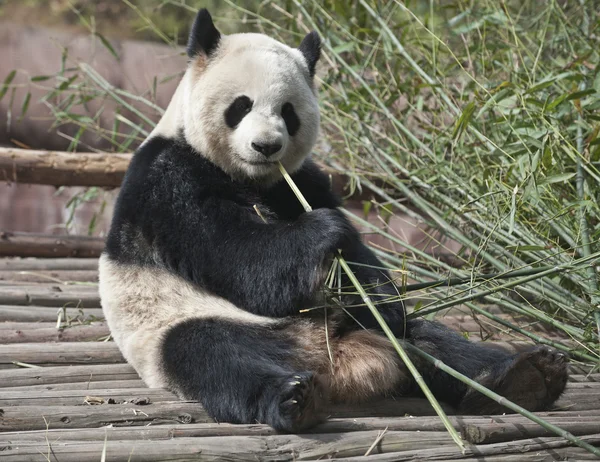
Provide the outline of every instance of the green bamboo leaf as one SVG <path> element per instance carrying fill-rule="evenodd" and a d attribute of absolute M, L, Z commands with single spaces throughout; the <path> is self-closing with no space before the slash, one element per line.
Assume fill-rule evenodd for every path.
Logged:
<path fill-rule="evenodd" d="M 29 92 L 28 92 L 23 102 L 21 109 L 21 113 L 19 118 L 19 122 L 24 118 L 28 109 L 30 102 L 31 97 L 31 93 Z"/>
<path fill-rule="evenodd" d="M 352 42 L 348 42 L 343 44 L 342 44 L 332 48 L 332 51 L 337 54 L 338 54 L 355 50 L 355 44 Z"/>
<path fill-rule="evenodd" d="M 559 183 L 563 183 L 572 178 L 577 174 L 575 173 L 562 173 L 564 174 L 552 175 L 554 176 L 549 176 L 541 180 L 537 183 L 541 185 Z"/>
<path fill-rule="evenodd" d="M 366 220 L 368 216 L 372 206 L 372 202 L 370 201 L 363 201 L 363 216 L 364 216 Z"/>
<path fill-rule="evenodd" d="M 511 86 L 510 88 L 503 88 L 488 99 L 478 113 L 476 118 L 480 118 L 482 114 L 488 111 L 491 107 L 496 105 L 503 100 L 513 94 L 514 90 Z"/>
<path fill-rule="evenodd" d="M 586 96 L 596 93 L 596 90 L 592 88 L 589 89 L 575 92 L 574 92 L 568 95 L 566 99 L 567 100 L 571 100 L 580 99 Z"/>
<path fill-rule="evenodd" d="M 5 79 L 3 83 L 2 87 L 0 90 L 0 101 L 1 101 L 3 97 L 4 97 L 8 90 L 9 86 L 13 80 L 16 74 L 16 70 L 12 70 Z"/>
<path fill-rule="evenodd" d="M 54 76 L 46 75 L 41 75 L 37 76 L 31 77 L 30 81 L 32 82 L 36 82 L 45 81 L 50 79 Z"/>
<path fill-rule="evenodd" d="M 59 86 L 58 89 L 58 91 L 63 91 L 69 87 L 78 77 L 78 75 L 75 75 L 73 76 L 67 80 L 62 82 Z"/>
<path fill-rule="evenodd" d="M 548 104 L 547 109 L 547 111 L 551 111 L 554 109 L 563 102 L 569 97 L 569 94 L 563 94 Z"/>
<path fill-rule="evenodd" d="M 96 32 L 95 34 L 100 40 L 105 47 L 113 56 L 117 61 L 120 61 L 120 57 L 116 51 L 107 39 L 101 34 Z"/>
<path fill-rule="evenodd" d="M 475 108 L 475 102 L 471 100 L 465 107 L 462 114 L 458 120 L 453 134 L 453 137 L 455 141 L 457 140 L 468 126 L 474 112 Z"/>
<path fill-rule="evenodd" d="M 556 81 L 553 79 L 547 81 L 539 83 L 531 87 L 525 91 L 525 94 L 530 94 L 539 91 L 552 85 Z"/>

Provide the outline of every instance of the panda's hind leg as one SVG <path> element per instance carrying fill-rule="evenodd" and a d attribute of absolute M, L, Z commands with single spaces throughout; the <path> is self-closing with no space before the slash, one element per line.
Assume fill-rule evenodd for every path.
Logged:
<path fill-rule="evenodd" d="M 468 341 L 458 334 L 438 323 L 421 320 L 414 320 L 407 323 L 407 340 L 458 371 L 499 394 L 531 411 L 547 410 L 560 396 L 566 385 L 568 375 L 567 366 L 567 357 L 556 350 L 546 347 L 535 347 L 522 353 L 512 354 L 502 349 Z M 458 381 L 429 363 L 417 357 L 418 366 L 427 383 L 437 397 L 457 407 L 461 414 L 494 414 L 507 412 L 508 409 Z"/>
<path fill-rule="evenodd" d="M 552 348 L 544 346 L 537 346 L 519 354 L 513 355 L 499 364 L 495 364 L 485 370 L 475 378 L 478 382 L 490 389 L 529 410 L 536 411 L 547 410 L 560 397 L 566 385 L 568 376 L 566 355 Z M 506 412 L 506 408 L 470 388 L 461 402 L 460 411 L 465 414 L 492 414 Z"/>
<path fill-rule="evenodd" d="M 246 324 L 217 319 L 192 319 L 180 323 L 171 328 L 163 340 L 162 366 L 171 388 L 179 393 L 183 399 L 199 400 L 211 416 L 218 422 L 241 423 L 265 423 L 282 432 L 298 432 L 316 425 L 325 418 L 320 412 L 326 399 L 326 391 L 313 371 L 300 370 L 295 366 L 298 349 L 285 330 L 277 326 Z"/>

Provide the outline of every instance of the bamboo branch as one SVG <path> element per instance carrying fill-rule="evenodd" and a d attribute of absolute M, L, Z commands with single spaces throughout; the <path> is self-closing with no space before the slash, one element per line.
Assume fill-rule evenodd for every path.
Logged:
<path fill-rule="evenodd" d="M 582 125 L 582 117 L 579 113 L 579 123 L 577 126 L 577 149 L 581 155 L 577 159 L 576 182 L 578 199 L 583 202 L 585 198 L 585 173 L 581 157 L 584 153 L 584 145 Z M 588 284 L 590 295 L 591 303 L 594 307 L 594 314 L 599 338 L 600 340 L 600 295 L 598 292 L 598 282 L 596 272 L 593 266 L 587 267 Z M 592 254 L 590 232 L 586 214 L 586 207 L 579 207 L 579 216 L 582 248 L 582 254 L 585 258 Z M 580 90 L 585 90 L 585 81 L 580 86 Z"/>
<path fill-rule="evenodd" d="M 429 314 L 469 301 L 495 293 L 502 290 L 518 286 L 530 281 L 573 269 L 585 263 L 589 263 L 596 259 L 600 258 L 600 252 L 596 252 L 585 257 L 573 261 L 552 267 L 542 272 L 531 274 L 522 278 L 512 281 L 484 291 L 474 293 L 470 295 L 435 305 L 428 309 L 423 309 L 418 312 L 418 316 L 423 316 Z M 580 335 L 576 330 L 574 334 Z"/>
<path fill-rule="evenodd" d="M 597 448 L 583 441 L 572 434 L 550 423 L 539 417 L 522 407 L 510 401 L 450 367 L 438 359 L 410 344 L 406 344 L 407 348 L 412 352 L 432 363 L 439 369 L 445 372 L 476 390 L 489 398 L 538 424 L 547 430 L 566 439 L 576 445 L 599 457 L 600 457 L 600 448 Z"/>
<path fill-rule="evenodd" d="M 455 430 L 443 409 L 427 385 L 415 366 L 394 335 L 386 322 L 377 309 L 339 251 L 336 257 L 341 267 L 345 272 L 350 280 L 392 344 L 394 348 L 409 370 L 422 391 L 442 421 L 450 436 L 464 455 L 465 447 L 463 442 L 457 431 Z M 279 163 L 279 168 L 284 178 L 302 205 L 306 212 L 312 211 L 312 208 L 287 172 L 281 163 Z"/>
<path fill-rule="evenodd" d="M 339 263 L 364 301 L 405 364 L 442 421 L 452 438 L 465 454 L 465 446 L 448 418 L 435 398 L 405 351 L 400 345 L 387 324 L 340 253 L 336 257 Z M 432 363 L 438 368 L 504 406 L 539 424 L 544 428 L 564 438 L 582 448 L 600 457 L 600 449 L 597 448 L 566 431 L 554 425 L 549 423 L 522 407 L 508 400 L 448 366 L 441 361 L 415 347 L 407 342 L 406 347 L 411 351 Z M 307 213 L 312 209 L 283 166 L 279 164 L 280 170 Z M 578 260 L 582 263 L 598 257 L 600 253 Z M 535 274 L 522 278 L 525 280 L 539 276 Z"/>

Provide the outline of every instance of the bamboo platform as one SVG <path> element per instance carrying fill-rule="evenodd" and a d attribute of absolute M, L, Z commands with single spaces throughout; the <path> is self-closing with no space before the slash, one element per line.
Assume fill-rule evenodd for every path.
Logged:
<path fill-rule="evenodd" d="M 450 417 L 468 445 L 466 453 L 461 454 L 426 401 L 414 398 L 379 402 L 352 408 L 331 408 L 331 419 L 306 435 L 279 435 L 266 425 L 234 425 L 214 423 L 198 403 L 180 401 L 168 390 L 147 388 L 110 340 L 108 328 L 103 320 L 97 289 L 96 258 L 8 259 L 0 259 L 0 460 L 4 462 L 21 461 L 74 461 L 254 460 L 277 461 L 313 460 L 382 461 L 470 460 L 501 461 L 594 460 L 594 456 L 518 415 Z M 591 374 L 574 363 L 567 391 L 553 410 L 539 415 L 595 446 L 600 446 L 600 374 Z M 477 340 L 484 338 L 518 349 L 526 342 L 484 320 L 454 310 L 441 320 Z M 525 320 L 498 313 L 515 324 L 533 328 L 546 337 L 559 337 L 540 326 L 531 326 Z"/>

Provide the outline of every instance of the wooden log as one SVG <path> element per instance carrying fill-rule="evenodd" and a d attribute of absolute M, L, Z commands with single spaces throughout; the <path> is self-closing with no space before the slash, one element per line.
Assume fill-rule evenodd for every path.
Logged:
<path fill-rule="evenodd" d="M 587 410 L 596 410 L 600 409 L 600 390 L 596 389 L 582 390 L 574 390 L 572 389 L 567 392 L 555 403 L 553 407 L 558 410 L 578 411 Z"/>
<path fill-rule="evenodd" d="M 82 383 L 113 381 L 130 380 L 138 380 L 139 376 L 129 364 L 106 364 L 104 365 L 66 366 L 61 366 L 38 368 L 12 369 L 0 370 L 0 389 L 3 387 L 16 387 L 36 385 L 45 385 L 75 382 L 84 382 Z"/>
<path fill-rule="evenodd" d="M 5 271 L 49 271 L 64 270 L 68 271 L 79 270 L 90 270 L 97 271 L 98 267 L 98 258 L 50 258 L 46 259 L 26 258 L 4 258 L 0 260 L 0 270 Z"/>
<path fill-rule="evenodd" d="M 53 322 L 55 326 L 58 318 L 58 307 L 22 305 L 0 305 L 0 322 L 10 321 L 11 322 Z M 101 320 L 105 318 L 101 308 L 88 308 L 66 307 L 65 310 L 68 319 L 79 322 L 85 322 L 95 320 Z"/>
<path fill-rule="evenodd" d="M 549 432 L 537 424 L 526 419 L 521 418 L 512 422 L 465 422 L 461 432 L 465 440 L 475 444 L 489 444 L 528 438 L 551 437 L 556 435 Z M 600 415 L 585 418 L 581 417 L 557 418 L 549 419 L 550 421 L 564 430 L 578 436 L 594 434 L 600 434 Z"/>
<path fill-rule="evenodd" d="M 110 425 L 119 426 L 145 425 L 163 423 L 174 423 L 213 422 L 201 405 L 197 403 L 178 401 L 145 405 L 123 404 L 110 404 L 94 406 L 10 406 L 3 408 L 0 417 L 0 432 L 9 431 L 40 430 L 48 428 L 55 429 L 91 428 Z"/>
<path fill-rule="evenodd" d="M 78 257 L 82 258 L 97 257 L 100 255 L 104 247 L 104 238 L 81 236 L 49 235 L 42 234 L 11 232 L 4 231 L 0 233 L 0 257 L 40 257 L 45 258 L 54 257 Z"/>
<path fill-rule="evenodd" d="M 332 405 L 327 414 L 333 418 L 340 418 L 353 417 L 357 418 L 366 417 L 385 417 L 409 415 L 431 416 L 436 415 L 430 403 L 425 398 L 403 397 L 399 399 L 387 399 L 379 400 L 367 403 L 356 404 L 351 406 L 343 405 Z M 456 414 L 455 409 L 445 403 L 440 403 L 447 414 Z"/>
<path fill-rule="evenodd" d="M 111 389 L 138 388 L 146 388 L 146 384 L 140 379 L 133 379 L 131 380 L 112 380 L 97 382 L 92 381 L 82 382 L 70 382 L 54 384 L 34 385 L 15 387 L 0 387 L 0 393 L 4 391 L 21 391 L 26 392 L 70 390 L 86 390 Z M 2 371 L 0 371 L 0 380 L 2 380 Z"/>
<path fill-rule="evenodd" d="M 0 336 L 3 330 L 25 330 L 37 328 L 43 329 L 56 327 L 56 322 L 39 322 L 35 321 L 31 322 L 6 321 L 4 322 L 0 322 Z M 24 309 L 21 305 L 17 307 L 22 310 Z M 25 308 L 25 309 L 29 309 L 29 307 Z"/>
<path fill-rule="evenodd" d="M 569 376 L 569 380 L 575 382 L 600 382 L 600 373 L 596 373 L 598 374 L 572 374 Z"/>
<path fill-rule="evenodd" d="M 96 287 L 57 285 L 51 287 L 37 286 L 33 285 L 31 286 L 12 286 L 8 287 L 4 286 L 0 286 L 0 305 L 31 305 L 61 307 L 65 306 L 69 307 L 100 308 L 100 299 Z"/>
<path fill-rule="evenodd" d="M 110 427 L 109 440 L 154 440 L 189 437 L 232 436 L 263 436 L 277 434 L 272 427 L 262 424 L 241 424 L 210 423 L 168 424 L 140 427 Z M 505 416 L 477 417 L 462 416 L 458 417 L 449 416 L 450 421 L 464 436 L 475 437 L 466 441 L 477 444 L 499 442 L 538 437 L 554 436 L 529 420 L 519 416 L 504 422 Z M 415 432 L 443 432 L 446 428 L 437 416 L 429 417 L 357 418 L 331 419 L 311 429 L 308 433 L 338 433 L 381 430 Z M 105 428 L 73 429 L 63 429 L 10 432 L 0 433 L 0 445 L 19 442 L 24 444 L 60 440 L 83 441 L 104 441 L 107 434 Z M 548 421 L 578 436 L 595 434 L 600 425 L 599 415 L 582 417 L 569 413 L 570 417 L 551 417 Z M 474 428 L 482 429 L 479 433 L 474 433 Z M 520 429 L 522 425 L 528 426 Z"/>
<path fill-rule="evenodd" d="M 339 458 L 337 462 L 395 462 L 439 460 L 477 460 L 510 462 L 552 460 L 576 460 L 598 460 L 595 456 L 583 449 L 575 447 L 571 447 L 571 443 L 563 438 L 537 438 L 476 446 L 467 446 L 464 456 L 456 446 L 449 445 L 437 448 L 430 448 L 418 451 L 413 450 L 384 454 L 375 454 L 368 456 L 362 456 L 350 458 Z M 600 435 L 589 435 L 580 438 L 586 442 L 595 446 L 600 445 Z"/>
<path fill-rule="evenodd" d="M 0 389 L 0 407 L 17 406 L 72 405 L 73 406 L 86 404 L 87 397 L 93 397 L 93 400 L 87 400 L 92 404 L 102 405 L 110 402 L 119 403 L 124 401 L 131 402 L 135 402 L 140 399 L 147 399 L 148 403 L 169 402 L 175 401 L 178 399 L 176 395 L 164 389 L 143 387 L 141 388 L 111 389 L 79 390 L 38 391 L 34 394 L 29 391 L 9 390 Z"/>
<path fill-rule="evenodd" d="M 15 368 L 14 361 L 35 365 L 43 365 L 47 366 L 54 365 L 77 364 L 112 364 L 125 362 L 116 344 L 112 342 L 82 342 L 78 343 L 31 343 L 0 345 L 0 368 Z"/>
<path fill-rule="evenodd" d="M 80 282 L 98 282 L 98 272 L 95 270 L 84 270 L 76 271 L 68 270 L 40 271 L 35 270 L 31 271 L 18 271 L 0 270 L 0 281 L 21 282 L 55 282 L 59 283 Z"/>
<path fill-rule="evenodd" d="M 335 457 L 351 457 L 363 455 L 373 444 L 380 435 L 377 431 L 347 433 L 313 434 L 308 438 L 304 435 L 240 436 L 194 438 L 179 438 L 171 440 L 145 441 L 141 444 L 135 441 L 110 441 L 106 443 L 108 461 L 124 460 L 141 461 L 188 460 L 192 458 L 203 460 L 276 460 L 280 461 L 329 459 Z M 105 442 L 52 441 L 48 443 L 19 444 L 3 451 L 3 460 L 14 461 L 18 455 L 23 460 L 29 460 L 33 456 L 40 459 L 40 450 L 44 455 L 49 451 L 52 457 L 62 462 L 98 460 Z M 380 442 L 373 450 L 373 454 L 404 450 L 418 451 L 432 446 L 444 446 L 452 443 L 447 432 L 432 432 L 424 433 L 388 431 Z"/>
<path fill-rule="evenodd" d="M 212 421 L 199 403 L 193 402 L 174 401 L 140 406 L 139 409 L 145 412 L 148 416 L 132 416 L 133 411 L 124 412 L 123 407 L 129 405 L 111 404 L 105 404 L 97 406 L 7 406 L 2 409 L 4 413 L 0 418 L 0 431 L 42 430 L 47 428 L 42 415 L 52 420 L 51 428 L 90 428 L 108 425 L 145 425 L 149 423 L 168 422 L 175 423 L 208 422 Z M 339 407 L 329 414 L 345 418 L 358 418 L 366 416 L 401 416 L 408 405 L 404 399 L 399 401 L 385 400 L 375 404 L 370 412 L 359 406 Z M 419 406 L 423 411 L 431 415 L 430 405 L 425 399 L 413 401 L 413 407 Z M 183 412 L 188 416 L 183 421 L 175 419 L 172 415 L 178 415 Z"/>
<path fill-rule="evenodd" d="M 404 398 L 396 400 L 382 400 L 363 405 L 343 406 L 332 406 L 331 415 L 350 415 L 354 417 L 366 415 L 405 415 L 407 410 L 421 411 L 430 414 L 434 414 L 428 407 L 427 401 L 419 398 Z M 24 406 L 47 404 L 77 405 L 82 403 L 84 397 L 89 395 L 88 390 L 45 391 L 33 395 L 27 391 L 12 390 L 8 391 L 0 388 L 0 406 L 13 406 L 17 405 Z M 94 392 L 94 396 L 101 396 L 114 397 L 129 396 L 133 393 L 143 396 L 146 389 L 146 394 L 152 398 L 152 396 L 160 397 L 160 401 L 174 401 L 178 398 L 172 393 L 162 389 L 141 388 L 136 390 L 119 390 L 101 389 Z M 122 400 L 127 398 L 118 398 Z"/>
<path fill-rule="evenodd" d="M 53 151 L 43 151 L 9 148 L 0 148 L 0 181 L 59 186 L 86 186 L 119 187 L 131 158 L 131 154 L 83 153 L 72 153 Z"/>
<path fill-rule="evenodd" d="M 59 329 L 55 326 L 44 328 L 22 328 L 10 330 L 6 329 L 0 329 L 0 344 L 21 343 L 60 342 L 71 342 L 96 341 L 111 334 L 108 327 L 104 321 L 90 324 L 74 325 Z"/>

